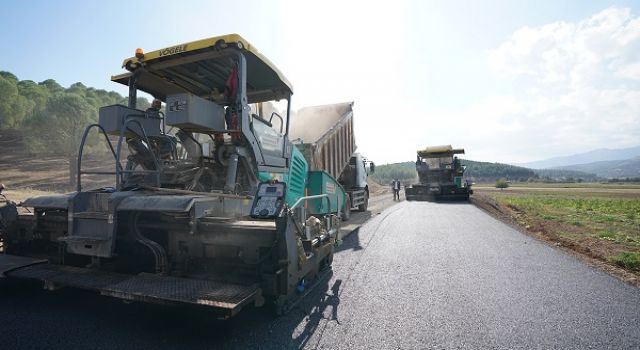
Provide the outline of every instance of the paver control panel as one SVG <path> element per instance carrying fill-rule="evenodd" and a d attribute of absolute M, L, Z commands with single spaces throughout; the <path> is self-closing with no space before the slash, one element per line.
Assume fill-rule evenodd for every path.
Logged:
<path fill-rule="evenodd" d="M 258 191 L 251 210 L 251 216 L 255 218 L 272 218 L 278 216 L 284 204 L 285 187 L 285 183 L 261 183 L 258 188 Z"/>

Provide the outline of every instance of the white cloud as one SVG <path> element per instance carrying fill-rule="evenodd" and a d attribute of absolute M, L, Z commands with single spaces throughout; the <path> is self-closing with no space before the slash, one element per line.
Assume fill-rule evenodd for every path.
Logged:
<path fill-rule="evenodd" d="M 315 4 L 284 1 L 279 11 L 289 14 L 281 24 L 283 52 L 277 52 L 279 65 L 294 84 L 294 107 L 355 100 L 356 136 L 359 149 L 379 163 L 411 160 L 416 149 L 433 144 L 449 144 L 467 149 L 469 159 L 508 162 L 528 161 L 603 147 L 621 147 L 637 145 L 640 138 L 640 61 L 640 20 L 627 9 L 609 8 L 578 22 L 561 21 L 536 27 L 524 27 L 515 31 L 487 54 L 487 69 L 504 79 L 500 94 L 485 98 L 467 108 L 463 103 L 472 103 L 458 97 L 437 107 L 426 102 L 424 86 L 431 82 L 423 67 L 430 65 L 429 50 L 449 50 L 432 42 L 412 45 L 426 39 L 415 35 L 408 5 L 402 6 L 330 0 Z M 453 72 L 459 69 L 455 62 L 441 62 L 439 66 L 429 66 L 434 72 Z M 469 55 L 470 64 L 479 56 Z M 466 84 L 457 77 L 456 84 Z M 453 49 L 451 55 L 461 54 Z"/>
<path fill-rule="evenodd" d="M 538 83 L 551 85 L 563 82 L 576 86 L 580 86 L 592 83 L 607 73 L 623 70 L 627 65 L 635 63 L 640 56 L 638 49 L 640 45 L 640 18 L 633 18 L 629 9 L 609 8 L 577 23 L 557 22 L 535 28 L 525 27 L 516 31 L 503 43 L 497 48 L 489 52 L 489 64 L 497 72 L 507 75 L 527 75 Z"/>
<path fill-rule="evenodd" d="M 640 18 L 632 16 L 630 9 L 609 8 L 576 23 L 558 22 L 536 27 L 527 27 L 517 30 L 504 42 L 488 53 L 488 65 L 504 78 L 512 79 L 515 87 L 511 101 L 513 107 L 511 111 L 496 109 L 495 114 L 515 119 L 522 128 L 506 131 L 496 130 L 495 139 L 508 140 L 513 154 L 504 156 L 513 161 L 522 161 L 589 150 L 600 147 L 622 147 L 638 145 L 640 141 L 640 63 Z"/>
<path fill-rule="evenodd" d="M 615 72 L 615 76 L 619 78 L 635 80 L 640 80 L 640 63 L 631 63 L 629 64 L 620 66 Z"/>

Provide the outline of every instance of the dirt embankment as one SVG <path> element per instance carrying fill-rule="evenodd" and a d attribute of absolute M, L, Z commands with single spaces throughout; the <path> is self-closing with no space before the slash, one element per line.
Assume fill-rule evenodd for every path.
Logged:
<path fill-rule="evenodd" d="M 62 156 L 58 156 L 31 154 L 27 151 L 22 133 L 10 130 L 2 130 L 0 134 L 0 180 L 8 189 L 7 196 L 16 202 L 32 196 L 40 195 L 50 192 L 65 192 L 74 191 L 75 187 L 70 185 L 70 174 L 69 158 Z M 115 161 L 109 156 L 100 156 L 86 155 L 83 160 L 82 169 L 87 170 L 113 171 L 115 167 Z M 83 176 L 83 187 L 92 188 L 103 186 L 113 186 L 115 176 Z M 381 185 L 371 180 L 369 180 L 369 189 L 372 197 L 390 193 L 389 186 Z"/>
<path fill-rule="evenodd" d="M 369 181 L 368 185 L 369 187 L 369 191 L 371 195 L 371 196 L 375 196 L 380 195 L 391 192 L 389 186 L 387 186 L 381 185 L 374 181 L 370 180 Z"/>
<path fill-rule="evenodd" d="M 0 133 L 0 182 L 10 189 L 35 190 L 53 192 L 66 192 L 76 189 L 71 184 L 69 158 L 64 156 L 52 155 L 32 154 L 28 152 L 22 133 L 17 131 L 3 129 Z M 115 160 L 107 155 L 99 156 L 88 154 L 84 156 L 82 170 L 103 171 L 113 171 L 115 167 Z M 83 183 L 90 187 L 96 187 L 112 185 L 115 180 L 115 176 L 83 176 Z"/>
<path fill-rule="evenodd" d="M 568 253 L 628 283 L 640 288 L 640 272 L 622 268 L 612 263 L 608 258 L 621 249 L 625 248 L 611 241 L 603 240 L 591 236 L 587 237 L 574 225 L 539 218 L 518 207 L 505 204 L 495 200 L 489 195 L 493 191 L 476 190 L 471 200 L 473 204 L 486 211 L 495 217 L 526 234 L 534 237 Z"/>

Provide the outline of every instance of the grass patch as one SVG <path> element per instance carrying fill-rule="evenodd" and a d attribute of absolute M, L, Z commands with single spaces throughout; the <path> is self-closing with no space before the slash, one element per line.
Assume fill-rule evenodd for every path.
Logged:
<path fill-rule="evenodd" d="M 594 236 L 602 240 L 610 241 L 625 245 L 640 246 L 640 238 L 627 235 L 622 232 L 612 231 L 606 230 L 608 231 L 603 231 L 599 232 Z"/>
<path fill-rule="evenodd" d="M 497 193 L 493 196 L 495 200 L 507 206 L 512 207 L 544 220 L 564 223 L 578 227 L 585 227 L 589 229 L 594 229 L 594 233 L 613 227 L 627 235 L 640 237 L 640 199 L 616 198 L 603 198 L 597 197 L 591 198 L 573 197 L 569 195 L 550 195 L 527 193 L 528 194 L 504 196 Z"/>
<path fill-rule="evenodd" d="M 617 233 L 612 231 L 603 231 L 595 235 L 597 236 L 597 237 L 602 239 L 614 241 L 617 239 Z"/>
<path fill-rule="evenodd" d="M 608 258 L 609 261 L 621 267 L 632 270 L 640 271 L 640 252 L 621 252 Z"/>

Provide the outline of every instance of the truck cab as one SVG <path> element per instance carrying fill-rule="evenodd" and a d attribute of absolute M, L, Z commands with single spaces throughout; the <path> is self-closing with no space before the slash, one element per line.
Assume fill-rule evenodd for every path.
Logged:
<path fill-rule="evenodd" d="M 374 171 L 375 167 L 374 163 L 368 160 L 359 153 L 354 153 L 338 178 L 339 183 L 342 185 L 350 196 L 351 204 L 351 208 L 360 211 L 366 211 L 368 207 L 368 202 L 370 196 L 368 182 L 368 176 Z"/>

